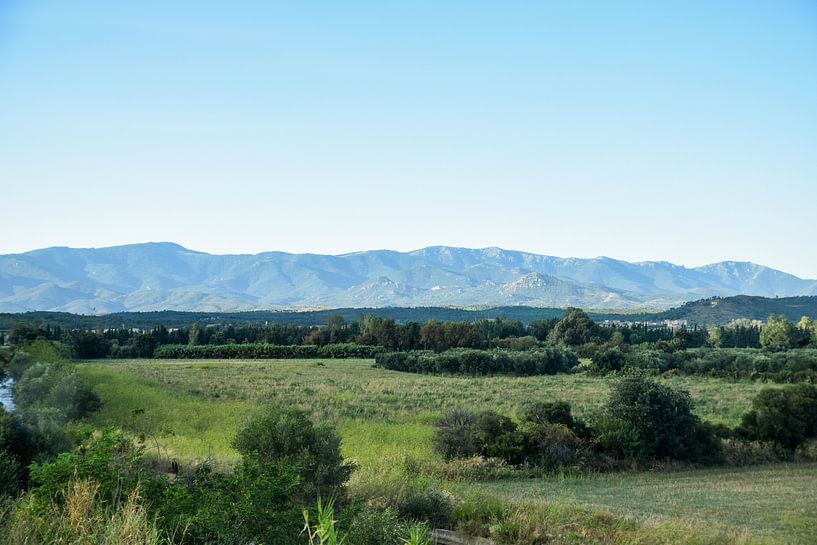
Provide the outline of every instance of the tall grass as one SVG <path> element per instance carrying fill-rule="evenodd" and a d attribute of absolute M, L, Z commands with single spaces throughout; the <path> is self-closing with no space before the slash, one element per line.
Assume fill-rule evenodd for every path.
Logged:
<path fill-rule="evenodd" d="M 137 493 L 133 492 L 125 500 L 114 507 L 107 507 L 98 499 L 99 485 L 87 480 L 76 480 L 71 483 L 62 504 L 53 503 L 41 506 L 31 497 L 18 504 L 11 513 L 5 538 L 7 545 L 48 545 L 61 544 L 92 545 L 171 545 L 171 541 L 161 537 L 155 524 L 148 516 Z"/>

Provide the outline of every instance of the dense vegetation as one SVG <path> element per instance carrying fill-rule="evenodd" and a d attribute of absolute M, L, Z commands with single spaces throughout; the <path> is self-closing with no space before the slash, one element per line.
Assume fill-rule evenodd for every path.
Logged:
<path fill-rule="evenodd" d="M 171 344 L 159 346 L 154 352 L 153 356 L 157 358 L 182 359 L 216 359 L 220 358 L 231 359 L 261 359 L 265 358 L 286 359 L 321 358 L 372 358 L 383 351 L 382 347 L 349 343 L 322 345 L 279 345 L 259 343 L 247 343 L 245 344 L 196 345 L 185 345 Z"/>
<path fill-rule="evenodd" d="M 554 347 L 526 351 L 453 349 L 440 353 L 429 351 L 423 351 L 380 353 L 375 356 L 376 365 L 385 369 L 410 372 L 432 374 L 495 375 L 502 374 L 519 376 L 546 375 L 568 372 L 578 365 L 580 359 L 571 351 Z"/>
<path fill-rule="evenodd" d="M 702 329 L 678 330 L 644 324 L 600 327 L 579 309 L 569 309 L 563 318 L 535 320 L 527 324 L 499 317 L 471 322 L 414 322 L 398 323 L 393 320 L 370 315 L 354 322 L 347 322 L 340 316 L 331 316 L 323 326 L 300 326 L 274 323 L 262 326 L 201 327 L 197 322 L 175 330 L 157 326 L 149 330 L 119 328 L 100 330 L 70 329 L 34 323 L 17 323 L 3 339 L 10 344 L 30 342 L 40 338 L 60 342 L 71 348 L 75 356 L 84 359 L 107 357 L 151 357 L 156 349 L 165 345 L 210 346 L 232 344 L 315 345 L 344 344 L 353 343 L 378 346 L 391 350 L 431 350 L 439 352 L 452 348 L 500 348 L 523 349 L 547 344 L 573 346 L 583 353 L 591 353 L 604 343 L 635 345 L 649 343 L 666 350 L 707 345 L 711 332 Z M 760 346 L 760 323 L 748 325 L 747 334 L 733 335 L 733 326 L 723 327 L 716 346 Z M 797 344 L 808 344 L 808 340 L 794 339 Z"/>
<path fill-rule="evenodd" d="M 96 430 L 78 421 L 99 406 L 99 400 L 75 370 L 50 343 L 39 341 L 9 354 L 4 351 L 2 370 L 16 378 L 14 415 L 0 409 L 0 542 L 11 544 L 96 543 L 194 544 L 265 544 L 324 543 L 321 538 L 336 530 L 334 513 L 344 514 L 344 524 L 356 529 L 357 543 L 378 545 L 377 529 L 363 527 L 373 515 L 367 507 L 348 502 L 345 489 L 354 466 L 343 460 L 339 436 L 331 425 L 316 424 L 302 411 L 277 404 L 266 404 L 249 418 L 232 443 L 241 458 L 229 467 L 217 466 L 210 460 L 186 465 L 149 454 L 149 439 L 111 428 Z M 393 544 L 399 537 L 417 545 L 427 544 L 425 528 L 412 521 L 413 514 L 425 520 L 424 511 L 392 515 Z"/>
<path fill-rule="evenodd" d="M 3 371 L 14 378 L 15 414 L 0 413 L 0 474 L 6 498 L 0 506 L 0 523 L 9 543 L 105 540 L 103 528 L 138 528 L 143 543 L 298 543 L 346 533 L 353 545 L 387 545 L 402 537 L 422 542 L 426 526 L 453 527 L 484 535 L 491 522 L 460 512 L 461 504 L 437 487 L 441 481 L 656 467 L 666 464 L 729 466 L 815 459 L 817 392 L 817 327 L 806 317 L 796 323 L 771 315 L 765 323 L 737 322 L 709 329 L 657 328 L 644 325 L 599 325 L 579 309 L 569 309 L 563 318 L 524 323 L 505 319 L 458 322 L 401 323 L 371 315 L 351 324 L 336 316 L 320 327 L 283 326 L 203 328 L 196 324 L 179 329 L 83 331 L 19 324 L 9 334 L 10 349 L 2 350 Z M 397 474 L 409 480 L 394 489 L 378 489 L 373 478 L 349 493 L 348 483 L 358 462 L 345 461 L 337 425 L 344 420 L 321 420 L 303 411 L 308 405 L 325 414 L 338 403 L 321 384 L 291 391 L 282 386 L 273 390 L 277 401 L 264 400 L 229 438 L 230 458 L 219 463 L 163 456 L 160 439 L 140 427 L 141 416 L 156 405 L 131 406 L 113 429 L 86 424 L 105 398 L 70 359 L 77 357 L 141 354 L 153 358 L 258 360 L 264 358 L 301 359 L 299 374 L 312 374 L 335 358 L 375 358 L 375 372 L 403 371 L 441 379 L 452 392 L 461 381 L 481 382 L 497 375 L 516 381 L 560 375 L 610 378 L 611 391 L 595 409 L 575 411 L 565 396 L 544 396 L 534 389 L 524 400 L 527 406 L 518 411 L 478 410 L 467 404 L 445 403 L 446 410 L 426 413 L 424 426 L 440 460 L 420 462 L 404 455 Z M 759 390 L 730 416 L 729 426 L 701 419 L 691 394 L 664 381 L 682 375 L 794 383 Z M 359 398 L 348 417 L 370 418 L 379 413 L 373 398 Z M 382 396 L 417 411 L 407 391 L 383 389 Z M 71 523 L 81 503 L 83 525 Z M 219 384 L 212 396 L 234 395 Z M 399 427 L 400 433 L 425 432 Z M 490 395 L 510 395 L 500 388 Z M 340 396 L 349 399 L 354 386 Z"/>

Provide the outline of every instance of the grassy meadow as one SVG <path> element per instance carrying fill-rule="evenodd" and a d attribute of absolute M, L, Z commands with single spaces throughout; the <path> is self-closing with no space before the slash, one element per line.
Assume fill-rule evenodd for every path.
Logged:
<path fill-rule="evenodd" d="M 236 431 L 256 405 L 270 399 L 312 411 L 315 417 L 336 424 L 343 437 L 343 455 L 360 466 L 351 483 L 352 488 L 402 475 L 407 459 L 421 463 L 441 461 L 431 446 L 433 420 L 449 408 L 493 409 L 513 416 L 534 400 L 567 400 L 579 415 L 588 416 L 606 400 L 612 378 L 571 375 L 524 377 L 438 377 L 395 372 L 373 368 L 371 360 L 161 360 L 110 360 L 81 364 L 80 371 L 103 400 L 103 408 L 92 416 L 93 425 L 116 425 L 147 436 L 162 457 L 189 460 L 211 459 L 226 463 L 238 457 L 230 445 Z M 649 525 L 672 523 L 702 525 L 715 531 L 735 531 L 758 537 L 764 543 L 817 543 L 817 526 L 817 465 L 778 466 L 599 475 L 580 477 L 493 481 L 484 483 L 442 483 L 458 494 L 485 494 L 511 501 L 540 505 L 576 505 Z M 665 382 L 690 391 L 700 417 L 734 426 L 762 384 L 695 377 L 673 377 Z M 676 536 L 660 543 L 688 543 Z M 771 536 L 783 536 L 782 541 L 771 541 Z"/>

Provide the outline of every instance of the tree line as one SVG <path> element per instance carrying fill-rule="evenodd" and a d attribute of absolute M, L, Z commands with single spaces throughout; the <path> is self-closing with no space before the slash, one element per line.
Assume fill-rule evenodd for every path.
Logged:
<path fill-rule="evenodd" d="M 57 326 L 17 323 L 3 340 L 12 345 L 43 339 L 62 342 L 80 359 L 105 358 L 152 357 L 158 348 L 167 345 L 209 346 L 257 344 L 286 346 L 369 345 L 392 351 L 427 350 L 440 353 L 453 348 L 487 349 L 498 348 L 521 350 L 547 346 L 572 347 L 580 357 L 592 357 L 602 349 L 635 347 L 655 349 L 667 353 L 690 348 L 756 348 L 789 349 L 817 346 L 817 325 L 807 316 L 794 324 L 782 316 L 770 316 L 766 322 L 737 320 L 725 325 L 707 328 L 658 326 L 646 324 L 597 324 L 581 309 L 567 309 L 563 317 L 534 320 L 528 323 L 501 317 L 465 322 L 435 321 L 398 323 L 394 319 L 369 315 L 350 322 L 339 315 L 330 316 L 324 325 L 308 326 L 289 324 L 205 326 L 195 323 L 185 327 L 169 329 L 160 325 L 148 330 L 132 329 L 66 330 Z"/>

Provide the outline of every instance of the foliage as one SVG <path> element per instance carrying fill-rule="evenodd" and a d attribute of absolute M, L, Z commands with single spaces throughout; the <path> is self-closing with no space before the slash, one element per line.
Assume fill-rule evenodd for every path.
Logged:
<path fill-rule="evenodd" d="M 353 344 L 330 344 L 321 346 L 311 345 L 279 345 L 259 343 L 249 344 L 193 345 L 181 345 L 169 344 L 160 346 L 152 353 L 156 358 L 173 359 L 251 359 L 270 358 L 293 359 L 320 358 L 372 358 L 382 351 L 382 347 Z"/>
<path fill-rule="evenodd" d="M 182 532 L 183 543 L 199 544 L 244 545 L 248 543 L 262 543 L 270 545 L 291 545 L 299 529 L 300 504 L 294 497 L 299 479 L 296 470 L 284 462 L 260 463 L 256 456 L 246 456 L 229 472 L 220 472 L 205 464 L 197 467 L 182 480 L 174 483 L 154 480 L 154 488 L 151 492 L 159 522 L 166 533 L 171 534 Z"/>
<path fill-rule="evenodd" d="M 796 331 L 793 325 L 782 315 L 776 316 L 769 316 L 766 323 L 761 330 L 759 339 L 761 346 L 777 349 L 788 349 L 794 346 Z"/>
<path fill-rule="evenodd" d="M 701 447 L 714 447 L 718 442 L 708 440 L 708 430 L 701 428 L 699 419 L 692 411 L 692 400 L 687 392 L 674 389 L 639 375 L 633 375 L 624 378 L 615 385 L 605 408 L 605 416 L 597 430 L 599 443 L 610 453 L 620 457 L 630 457 L 643 460 L 664 458 L 682 460 L 717 456 L 718 452 L 700 452 Z"/>
<path fill-rule="evenodd" d="M 40 504 L 31 498 L 21 501 L 13 511 L 4 536 L 6 545 L 50 545 L 58 543 L 92 545 L 171 545 L 170 539 L 161 536 L 158 529 L 146 510 L 143 500 L 135 490 L 113 506 L 101 499 L 98 484 L 88 480 L 73 480 L 68 484 L 63 501 Z"/>
<path fill-rule="evenodd" d="M 14 497 L 20 490 L 20 476 L 21 470 L 20 465 L 16 457 L 8 453 L 6 450 L 0 449 L 0 497 L 5 495 Z"/>
<path fill-rule="evenodd" d="M 400 520 L 397 512 L 392 506 L 384 509 L 376 509 L 364 505 L 352 518 L 347 535 L 347 542 L 351 545 L 390 545 L 399 544 L 404 534 L 404 525 Z"/>
<path fill-rule="evenodd" d="M 593 355 L 592 361 L 593 365 L 596 370 L 605 372 L 621 370 L 625 363 L 625 354 L 618 348 L 610 348 L 612 349 L 600 350 Z"/>
<path fill-rule="evenodd" d="M 785 350 L 735 349 L 720 349 L 706 348 L 690 349 L 669 353 L 650 348 L 646 349 L 631 349 L 625 355 L 625 368 L 641 369 L 653 373 L 663 373 L 674 369 L 683 374 L 739 379 L 768 380 L 776 382 L 796 382 L 817 380 L 817 350 L 809 348 Z"/>
<path fill-rule="evenodd" d="M 481 457 L 490 459 L 497 458 L 514 465 L 527 464 L 546 469 L 552 469 L 583 463 L 589 451 L 587 443 L 566 424 L 587 431 L 582 425 L 573 420 L 569 405 L 563 402 L 551 404 L 539 403 L 527 411 L 520 426 L 506 417 L 490 411 L 475 414 L 460 410 L 452 410 L 436 423 L 434 442 L 435 446 L 445 459 Z"/>
<path fill-rule="evenodd" d="M 548 341 L 553 344 L 571 346 L 577 346 L 593 342 L 599 340 L 602 335 L 600 327 L 592 321 L 588 315 L 582 310 L 575 308 L 568 308 L 564 316 L 552 329 L 548 335 Z"/>
<path fill-rule="evenodd" d="M 408 537 L 402 541 L 406 545 L 431 545 L 431 541 L 429 539 L 429 530 L 427 522 L 415 522 L 409 525 L 408 530 Z"/>
<path fill-rule="evenodd" d="M 768 388 L 761 391 L 752 401 L 751 410 L 745 414 L 738 429 L 738 433 L 749 440 L 770 441 L 792 451 L 808 439 L 817 437 L 817 385 L 798 384 L 780 388 Z"/>
<path fill-rule="evenodd" d="M 310 545 L 342 545 L 345 541 L 345 536 L 341 536 L 336 524 L 338 522 L 334 518 L 334 507 L 331 499 L 323 506 L 320 497 L 317 500 L 316 512 L 316 519 L 314 525 L 310 521 L 309 510 L 303 509 L 304 527 L 303 532 L 307 535 Z"/>
<path fill-rule="evenodd" d="M 469 458 L 480 454 L 482 450 L 476 431 L 477 416 L 473 413 L 453 408 L 435 423 L 434 446 L 447 461 L 456 458 Z"/>
<path fill-rule="evenodd" d="M 343 461 L 340 450 L 340 438 L 334 429 L 326 425 L 314 425 L 303 411 L 274 404 L 268 404 L 252 416 L 237 434 L 233 443 L 236 450 L 245 456 L 254 455 L 260 463 L 285 463 L 297 468 L 301 478 L 298 497 L 305 502 L 314 497 L 331 497 L 343 500 L 344 486 L 355 466 Z"/>
<path fill-rule="evenodd" d="M 381 353 L 375 356 L 376 366 L 391 370 L 429 374 L 493 375 L 504 374 L 519 376 L 546 375 L 568 372 L 578 365 L 579 361 L 573 351 L 552 347 L 527 351 L 489 350 L 471 350 L 465 349 L 451 350 L 441 353 L 426 352 L 422 351 Z"/>

